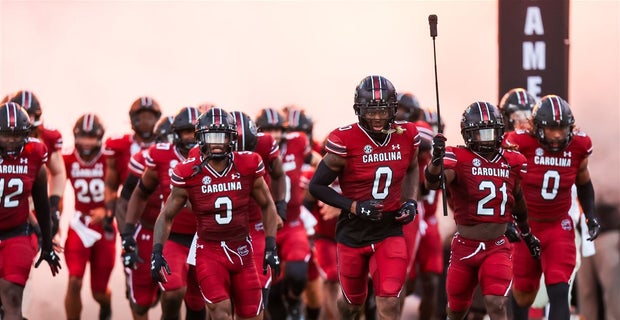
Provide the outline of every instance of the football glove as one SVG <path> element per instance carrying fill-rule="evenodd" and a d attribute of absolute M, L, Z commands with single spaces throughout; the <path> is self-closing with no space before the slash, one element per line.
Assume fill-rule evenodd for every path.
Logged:
<path fill-rule="evenodd" d="M 401 205 L 401 207 L 395 220 L 400 223 L 404 225 L 409 223 L 413 221 L 415 218 L 417 214 L 417 203 L 414 199 L 409 199 Z"/>
<path fill-rule="evenodd" d="M 380 200 L 370 199 L 371 200 L 358 201 L 356 205 L 356 215 L 361 218 L 367 220 L 374 221 L 376 222 L 381 220 L 383 215 L 383 211 L 382 210 L 384 206 Z"/>
<path fill-rule="evenodd" d="M 274 278 L 278 277 L 280 273 L 280 261 L 279 257 L 277 253 L 276 242 L 275 238 L 269 236 L 265 238 L 265 248 L 263 264 L 263 274 L 267 274 L 267 267 L 270 267 L 273 273 Z"/>

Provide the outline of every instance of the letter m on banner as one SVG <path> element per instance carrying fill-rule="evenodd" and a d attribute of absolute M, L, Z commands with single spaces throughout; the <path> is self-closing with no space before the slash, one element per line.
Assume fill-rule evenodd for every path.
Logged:
<path fill-rule="evenodd" d="M 569 22 L 569 0 L 498 0 L 499 8 L 499 98 L 510 89 L 517 87 L 524 88 L 538 99 L 547 94 L 556 94 L 568 100 Z"/>

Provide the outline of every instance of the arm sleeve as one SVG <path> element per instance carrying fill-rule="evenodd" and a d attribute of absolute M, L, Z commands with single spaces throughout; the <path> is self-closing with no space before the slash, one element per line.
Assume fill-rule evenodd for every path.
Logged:
<path fill-rule="evenodd" d="M 50 211 L 50 205 L 47 193 L 47 174 L 44 168 L 42 168 L 43 172 L 38 175 L 31 192 L 36 215 L 41 231 L 43 240 L 42 243 L 42 251 L 51 252 L 52 248 L 51 220 Z"/>
<path fill-rule="evenodd" d="M 588 219 L 595 217 L 594 208 L 594 204 L 595 194 L 593 186 L 591 180 L 585 184 L 577 186 L 577 196 L 582 208 L 585 215 Z"/>
<path fill-rule="evenodd" d="M 353 202 L 353 200 L 343 196 L 329 186 L 337 177 L 338 173 L 332 170 L 322 161 L 321 161 L 310 183 L 309 188 L 310 193 L 317 199 L 322 201 L 327 204 L 344 210 L 349 211 Z"/>
<path fill-rule="evenodd" d="M 129 200 L 133 191 L 138 184 L 138 183 L 140 179 L 139 177 L 133 174 L 129 174 L 122 188 L 120 197 L 127 200 Z"/>

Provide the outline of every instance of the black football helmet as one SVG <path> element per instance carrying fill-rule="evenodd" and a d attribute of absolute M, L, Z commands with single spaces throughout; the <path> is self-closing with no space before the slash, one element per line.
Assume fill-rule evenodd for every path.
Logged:
<path fill-rule="evenodd" d="M 465 143 L 468 148 L 473 151 L 484 154 L 494 153 L 498 151 L 501 146 L 504 130 L 503 120 L 496 107 L 490 103 L 478 101 L 473 103 L 466 108 L 462 116 L 461 123 L 461 133 Z"/>
<path fill-rule="evenodd" d="M 266 130 L 273 129 L 279 129 L 284 130 L 286 126 L 285 119 L 282 114 L 275 109 L 271 108 L 263 108 L 259 113 L 256 119 L 255 123 L 259 132 Z"/>
<path fill-rule="evenodd" d="M 399 93 L 397 96 L 398 103 L 398 107 L 397 111 L 396 120 L 403 121 L 409 121 L 414 122 L 419 120 L 422 112 L 419 101 L 415 95 L 408 93 Z"/>
<path fill-rule="evenodd" d="M 287 125 L 287 130 L 292 132 L 301 131 L 305 133 L 309 136 L 311 136 L 313 129 L 313 121 L 311 117 L 303 110 L 295 106 L 286 106 L 284 109 L 287 119 L 286 123 Z"/>
<path fill-rule="evenodd" d="M 237 150 L 242 151 L 254 151 L 257 143 L 257 130 L 256 126 L 250 117 L 246 114 L 240 111 L 235 111 L 231 113 L 231 114 L 236 124 L 237 136 Z"/>
<path fill-rule="evenodd" d="M 160 118 L 156 125 L 154 130 L 156 137 L 156 142 L 161 143 L 174 143 L 174 134 L 172 130 L 172 123 L 174 119 L 174 116 L 165 116 Z"/>
<path fill-rule="evenodd" d="M 392 83 L 387 79 L 381 76 L 375 75 L 365 77 L 355 89 L 354 103 L 353 107 L 361 127 L 371 134 L 380 135 L 384 135 L 390 128 L 394 120 L 398 106 L 397 93 Z M 370 112 L 380 114 L 381 120 L 367 118 Z M 380 129 L 374 128 L 383 123 Z M 386 114 L 384 118 L 382 112 Z M 380 138 L 379 136 L 374 138 Z"/>
<path fill-rule="evenodd" d="M 30 118 L 26 110 L 16 103 L 12 102 L 7 102 L 0 106 L 0 158 L 11 159 L 18 157 L 27 142 L 32 126 L 30 122 Z"/>
<path fill-rule="evenodd" d="M 535 105 L 532 113 L 534 129 L 533 130 L 541 145 L 546 149 L 553 152 L 561 151 L 569 144 L 572 139 L 575 120 L 569 105 L 564 99 L 556 95 L 548 95 L 543 97 L 539 103 Z M 563 128 L 566 132 L 561 140 L 552 140 L 546 137 L 544 128 Z"/>
<path fill-rule="evenodd" d="M 195 130 L 196 121 L 200 114 L 199 110 L 197 108 L 189 106 L 183 108 L 178 112 L 174 118 L 172 123 L 171 128 L 174 134 L 174 138 L 173 141 L 176 147 L 182 150 L 188 151 L 196 145 L 196 141 L 195 137 L 190 140 L 183 140 L 181 135 L 181 131 L 190 130 Z"/>
<path fill-rule="evenodd" d="M 223 159 L 231 156 L 232 152 L 236 150 L 237 136 L 237 130 L 235 121 L 231 115 L 219 107 L 214 107 L 203 114 L 198 118 L 195 127 L 195 133 L 196 139 L 200 147 L 201 152 L 206 158 L 217 159 Z M 222 151 L 217 152 L 213 152 L 212 145 L 219 145 L 223 146 Z"/>
<path fill-rule="evenodd" d="M 97 115 L 93 113 L 86 113 L 78 118 L 73 128 L 73 132 L 75 140 L 75 147 L 79 154 L 86 157 L 98 153 L 101 148 L 105 129 L 101 121 Z M 84 145 L 77 142 L 77 138 L 81 136 L 97 138 L 97 142 L 94 146 Z"/>
<path fill-rule="evenodd" d="M 536 102 L 535 98 L 524 89 L 522 88 L 514 88 L 505 93 L 503 96 L 498 107 L 503 117 L 504 122 L 507 131 L 512 131 L 515 129 L 514 124 L 515 120 L 511 116 L 516 112 L 522 112 L 523 121 L 527 121 L 531 116 L 531 112 Z"/>
<path fill-rule="evenodd" d="M 129 111 L 129 115 L 131 122 L 132 128 L 141 138 L 146 139 L 150 139 L 154 135 L 153 131 L 155 124 L 150 128 L 146 127 L 140 125 L 139 120 L 138 114 L 145 111 L 152 112 L 155 116 L 157 120 L 161 117 L 161 110 L 159 104 L 153 98 L 144 96 L 146 97 L 141 97 L 135 100 L 132 104 Z"/>
<path fill-rule="evenodd" d="M 41 125 L 42 121 L 41 119 L 42 111 L 39 100 L 31 91 L 25 90 L 21 90 L 11 95 L 9 102 L 14 102 L 22 106 L 27 112 L 31 116 L 35 119 L 31 122 L 33 129 Z"/>

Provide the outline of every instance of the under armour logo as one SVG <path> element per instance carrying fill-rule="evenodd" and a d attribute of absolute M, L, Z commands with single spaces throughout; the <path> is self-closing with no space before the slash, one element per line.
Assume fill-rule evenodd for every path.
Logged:
<path fill-rule="evenodd" d="M 240 177 L 240 173 L 235 173 L 231 174 L 231 179 L 239 179 Z"/>
<path fill-rule="evenodd" d="M 149 241 L 151 237 L 151 235 L 147 234 L 141 234 L 141 240 L 145 241 Z"/>
<path fill-rule="evenodd" d="M 361 211 L 361 213 L 366 215 L 371 213 L 372 212 L 368 209 L 362 208 Z"/>
<path fill-rule="evenodd" d="M 571 151 L 564 151 L 563 154 L 564 157 L 572 157 L 572 155 Z"/>
<path fill-rule="evenodd" d="M 392 148 L 392 150 L 400 150 L 400 145 L 398 144 L 393 145 L 391 146 Z"/>
<path fill-rule="evenodd" d="M 204 245 L 202 244 L 196 244 L 196 248 L 199 249 L 204 249 Z"/>
<path fill-rule="evenodd" d="M 509 167 L 509 165 L 505 163 L 501 163 L 501 167 L 504 168 Z"/>
<path fill-rule="evenodd" d="M 28 162 L 28 158 L 20 158 L 20 164 L 27 164 Z"/>

